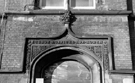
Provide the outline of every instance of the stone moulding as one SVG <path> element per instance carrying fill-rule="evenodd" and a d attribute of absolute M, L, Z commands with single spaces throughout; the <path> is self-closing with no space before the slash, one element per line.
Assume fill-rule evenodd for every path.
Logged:
<path fill-rule="evenodd" d="M 36 79 L 38 75 L 39 76 L 42 78 L 42 76 L 44 77 L 43 71 L 42 73 L 42 68 L 44 71 L 46 68 L 44 69 L 43 66 L 47 67 L 47 65 L 50 66 L 47 64 L 52 63 L 54 63 L 54 59 L 57 62 L 56 60 L 65 60 L 63 61 L 68 60 L 78 60 L 76 61 L 80 62 L 91 71 L 93 69 L 92 73 L 93 72 L 92 76 L 93 78 L 92 77 L 92 83 L 94 82 L 95 83 L 102 83 L 100 82 L 104 80 L 99 80 L 101 76 L 101 74 L 98 72 L 102 72 L 102 75 L 104 74 L 104 71 L 101 70 L 103 70 L 103 66 L 101 61 L 97 60 L 98 59 L 94 57 L 95 54 L 91 52 L 87 52 L 83 49 L 82 49 L 75 47 L 71 46 L 61 47 L 56 46 L 58 47 L 47 52 L 42 53 L 41 55 L 36 57 L 32 62 L 31 67 L 31 78 L 30 83 L 35 83 L 35 80 L 32 79 Z M 97 79 L 93 79 L 94 78 L 95 78 L 95 77 L 99 79 L 97 81 Z M 43 74 L 43 75 L 41 75 L 39 74 Z M 101 78 L 104 79 L 104 77 Z M 69 56 L 70 55 L 72 56 Z"/>
<path fill-rule="evenodd" d="M 43 39 L 29 38 L 27 39 L 26 40 L 26 46 L 27 50 L 26 54 L 27 56 L 26 65 L 26 69 L 28 69 L 29 71 L 30 65 L 30 64 L 34 59 L 36 57 L 42 53 L 48 50 L 52 49 L 56 47 L 62 46 L 66 47 L 67 46 L 71 46 L 78 47 L 82 49 L 86 49 L 86 51 L 92 51 L 96 56 L 94 57 L 97 57 L 99 61 L 100 60 L 102 63 L 103 61 L 104 69 L 108 71 L 108 70 L 112 70 L 113 69 L 112 65 L 112 61 L 110 61 L 112 57 L 112 55 L 113 54 L 109 52 L 111 52 L 112 48 L 111 50 L 111 45 L 110 45 L 111 43 L 110 38 L 92 38 L 86 39 L 70 40 L 57 40 Z M 109 54 L 110 54 L 112 54 L 110 56 Z"/>

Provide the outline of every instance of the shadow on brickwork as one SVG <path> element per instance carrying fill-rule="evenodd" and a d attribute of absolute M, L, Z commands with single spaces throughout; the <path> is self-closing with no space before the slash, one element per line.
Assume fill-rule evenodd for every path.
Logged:
<path fill-rule="evenodd" d="M 133 1 L 131 0 L 127 0 L 127 10 L 133 10 Z"/>
<path fill-rule="evenodd" d="M 132 11 L 132 15 L 131 13 L 128 17 L 129 31 L 130 37 L 130 41 L 131 52 L 132 58 L 132 69 L 135 70 L 135 47 L 134 49 L 135 45 L 135 29 L 134 25 L 135 17 L 133 17 L 133 2 L 132 0 L 127 0 L 127 10 L 128 10 Z M 135 80 L 135 74 L 134 76 L 134 82 Z"/>
<path fill-rule="evenodd" d="M 135 40 L 135 36 L 134 27 L 134 22 L 135 18 L 132 17 L 133 13 L 129 15 L 128 18 L 129 31 L 130 37 L 130 44 L 131 48 L 132 60 L 132 65 L 133 63 L 132 67 L 133 65 L 133 70 L 135 70 L 135 51 L 134 47 L 135 43 L 134 45 Z M 133 3 L 132 2 L 134 1 L 130 0 L 127 0 L 127 10 L 129 10 L 133 12 Z"/>
<path fill-rule="evenodd" d="M 114 46 L 113 41 L 114 43 L 112 36 L 111 39 L 111 45 L 112 57 L 112 69 L 115 70 L 115 63 L 114 50 Z"/>
<path fill-rule="evenodd" d="M 135 70 L 135 47 L 134 49 L 135 43 L 135 34 L 134 21 L 135 19 L 130 17 L 129 15 L 128 20 L 129 27 L 130 39 L 130 43 L 132 56 L 133 70 Z"/>
<path fill-rule="evenodd" d="M 135 18 L 133 18 L 130 16 L 128 16 L 128 21 L 129 27 L 130 41 L 130 45 L 132 58 L 132 69 L 135 70 L 135 33 L 134 22 Z M 134 82 L 135 80 L 135 74 L 134 76 Z"/>
<path fill-rule="evenodd" d="M 132 11 L 132 14 L 129 15 L 128 18 L 129 29 L 130 39 L 131 55 L 132 55 L 132 69 L 135 70 L 135 26 L 134 28 L 135 24 L 134 26 L 135 17 L 133 15 L 134 15 L 133 12 L 133 0 L 127 0 L 127 10 Z M 135 80 L 135 74 L 134 76 L 134 82 Z"/>

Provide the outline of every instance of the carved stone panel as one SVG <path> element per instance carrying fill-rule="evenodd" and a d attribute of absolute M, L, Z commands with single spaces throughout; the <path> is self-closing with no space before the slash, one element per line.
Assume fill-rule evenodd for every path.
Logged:
<path fill-rule="evenodd" d="M 27 68 L 28 70 L 30 66 L 30 62 L 37 56 L 41 54 L 40 53 L 44 52 L 49 49 L 54 47 L 61 46 L 73 46 L 81 48 L 87 49 L 87 51 L 90 51 L 94 53 L 98 60 L 102 61 L 104 65 L 105 70 L 108 70 L 109 68 L 109 58 L 108 53 L 110 52 L 109 49 L 110 39 L 108 38 L 100 39 L 102 38 L 91 38 L 89 39 L 70 40 L 56 40 L 40 39 L 27 39 L 26 43 L 27 42 L 26 48 L 27 46 Z"/>

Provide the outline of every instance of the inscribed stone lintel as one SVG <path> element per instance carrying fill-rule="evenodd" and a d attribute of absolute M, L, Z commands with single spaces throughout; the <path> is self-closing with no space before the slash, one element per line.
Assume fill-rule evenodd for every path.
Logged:
<path fill-rule="evenodd" d="M 70 40 L 65 41 L 67 40 L 55 40 L 39 39 L 28 39 L 27 42 L 27 68 L 29 69 L 30 64 L 29 63 L 39 54 L 50 48 L 56 47 L 59 46 L 65 46 L 63 45 L 70 46 L 74 46 L 85 48 L 90 51 L 91 51 L 95 54 L 98 59 L 104 62 L 105 69 L 108 70 L 109 68 L 109 57 L 111 56 L 108 56 L 108 53 L 111 52 L 110 49 L 110 39 L 108 38 L 104 39 L 106 38 L 101 39 L 103 38 L 93 38 L 89 39 L 84 39 L 72 41 Z"/>

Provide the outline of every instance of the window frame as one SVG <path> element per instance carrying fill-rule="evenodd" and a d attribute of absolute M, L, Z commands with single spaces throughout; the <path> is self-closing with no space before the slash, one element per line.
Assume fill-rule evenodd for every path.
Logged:
<path fill-rule="evenodd" d="M 83 7 L 71 7 L 71 0 L 70 0 L 70 4 L 69 5 L 71 9 L 96 9 L 96 2 L 97 1 L 93 0 L 93 6 Z M 89 0 L 89 2 L 90 4 L 90 0 Z"/>
<path fill-rule="evenodd" d="M 40 3 L 41 9 L 66 9 L 66 7 L 67 9 L 66 0 L 64 0 L 64 4 L 63 2 L 64 6 L 58 6 L 60 7 L 56 6 L 46 6 L 42 7 L 42 0 L 40 0 Z M 45 1 L 46 1 L 47 0 L 45 0 Z"/>
<path fill-rule="evenodd" d="M 41 10 L 42 9 L 48 9 L 53 10 L 51 9 L 57 10 L 58 9 L 67 10 L 68 8 L 67 9 L 68 5 L 70 9 L 87 9 L 91 10 L 92 9 L 96 9 L 96 0 L 93 0 L 93 6 L 83 7 L 71 7 L 71 0 L 69 0 L 69 4 L 67 4 L 67 0 L 64 0 L 64 4 L 63 2 L 64 6 L 58 6 L 60 7 L 56 6 L 42 6 L 42 0 L 40 0 L 39 5 Z M 47 0 L 45 0 L 45 1 L 46 1 Z M 90 1 L 91 0 L 89 0 L 89 1 Z"/>

